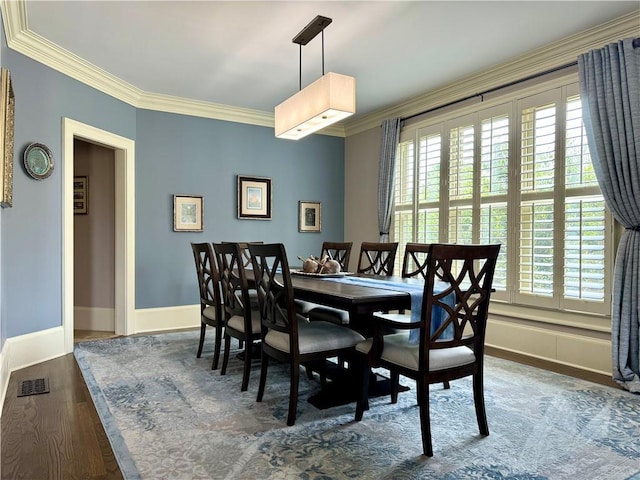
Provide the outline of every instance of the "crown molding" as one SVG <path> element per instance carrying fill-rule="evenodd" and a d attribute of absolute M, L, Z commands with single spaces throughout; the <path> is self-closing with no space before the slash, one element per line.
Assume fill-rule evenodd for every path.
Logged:
<path fill-rule="evenodd" d="M 407 117 L 496 87 L 511 82 L 576 61 L 578 56 L 588 51 L 625 38 L 638 35 L 638 26 L 640 22 L 640 10 L 626 15 L 545 46 L 513 60 L 475 73 L 439 88 L 430 91 L 401 103 L 379 110 L 368 115 L 345 122 L 346 137 L 380 126 L 383 120 L 396 117 Z"/>
<path fill-rule="evenodd" d="M 146 92 L 122 80 L 28 29 L 27 22 L 26 5 L 24 0 L 0 0 L 0 5 L 8 47 L 30 58 L 93 88 L 137 108 L 180 114 L 274 128 L 274 113 L 160 94 Z M 321 134 L 341 137 L 345 136 L 344 124 L 337 124 L 317 132 Z"/>
<path fill-rule="evenodd" d="M 274 112 L 249 109 L 148 92 L 143 91 L 27 29 L 26 0 L 0 0 L 0 5 L 8 47 L 57 71 L 137 108 L 180 114 L 267 127 L 274 127 Z M 637 36 L 640 10 L 548 45 L 513 60 L 484 70 L 396 105 L 390 106 L 367 115 L 330 126 L 317 133 L 330 136 L 345 137 L 379 126 L 385 118 L 410 116 L 482 91 L 575 61 L 580 54 L 629 36 Z"/>

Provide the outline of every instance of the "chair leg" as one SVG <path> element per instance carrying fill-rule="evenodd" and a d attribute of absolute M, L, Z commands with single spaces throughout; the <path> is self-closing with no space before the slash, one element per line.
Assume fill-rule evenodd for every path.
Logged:
<path fill-rule="evenodd" d="M 422 437 L 423 449 L 423 454 L 432 458 L 433 454 L 430 425 L 429 398 L 429 383 L 423 379 L 419 379 L 417 385 L 418 400 L 419 406 Z"/>
<path fill-rule="evenodd" d="M 202 353 L 204 343 L 206 327 L 207 326 L 205 323 L 201 322 L 201 328 L 199 342 L 197 353 L 197 358 L 200 358 Z"/>
<path fill-rule="evenodd" d="M 261 402 L 263 398 L 266 382 L 269 358 L 267 354 L 266 355 L 263 350 L 261 360 L 261 368 L 259 385 L 256 402 Z"/>
<path fill-rule="evenodd" d="M 450 382 L 448 381 L 444 381 L 443 384 L 443 388 L 446 389 L 450 389 Z"/>
<path fill-rule="evenodd" d="M 391 404 L 396 404 L 398 399 L 399 389 L 399 372 L 396 370 L 391 370 L 390 373 L 391 400 Z"/>
<path fill-rule="evenodd" d="M 230 348 L 231 337 L 229 335 L 225 334 L 225 347 L 223 355 L 223 360 L 221 370 L 221 375 L 225 375 L 226 373 L 226 369 L 228 364 Z"/>
<path fill-rule="evenodd" d="M 310 365 L 304 365 L 304 367 L 306 371 L 307 377 L 309 380 L 313 380 L 313 371 Z"/>
<path fill-rule="evenodd" d="M 483 380 L 482 373 L 473 374 L 473 392 L 477 421 L 480 433 L 485 436 L 489 436 L 489 431 L 484 400 L 483 389 Z"/>
<path fill-rule="evenodd" d="M 247 391 L 250 374 L 252 357 L 253 342 L 249 341 L 245 342 L 246 347 L 244 351 L 244 357 L 243 378 L 242 380 L 241 391 Z"/>
<path fill-rule="evenodd" d="M 222 325 L 218 324 L 216 327 L 215 333 L 214 350 L 214 354 L 212 362 L 212 370 L 216 370 L 218 367 L 218 362 L 220 354 L 223 334 L 223 330 Z"/>
<path fill-rule="evenodd" d="M 291 368 L 290 385 L 289 406 L 287 422 L 287 426 L 291 426 L 295 425 L 298 396 L 299 379 L 300 367 L 298 363 L 292 362 Z"/>
<path fill-rule="evenodd" d="M 368 410 L 369 406 L 368 403 L 369 380 L 370 374 L 365 355 L 358 355 L 355 364 L 359 375 L 360 383 L 360 391 L 357 399 L 355 421 L 360 421 L 363 416 L 364 410 Z"/>

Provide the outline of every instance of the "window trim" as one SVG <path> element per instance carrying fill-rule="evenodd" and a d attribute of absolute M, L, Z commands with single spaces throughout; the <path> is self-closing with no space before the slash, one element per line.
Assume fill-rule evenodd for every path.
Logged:
<path fill-rule="evenodd" d="M 564 149 L 566 121 L 566 99 L 579 92 L 577 72 L 570 72 L 548 80 L 544 80 L 502 93 L 497 92 L 486 98 L 461 107 L 441 112 L 435 112 L 429 117 L 412 120 L 403 125 L 400 135 L 400 142 L 415 141 L 415 162 L 419 162 L 419 140 L 423 135 L 439 134 L 443 137 L 442 148 L 443 159 L 449 157 L 448 130 L 454 120 L 460 126 L 463 118 L 478 116 L 482 112 L 508 105 L 510 142 L 509 149 L 510 159 L 520 158 L 520 118 L 521 106 L 527 98 L 537 96 L 553 90 L 561 89 L 556 106 L 556 130 L 563 133 L 555 142 L 557 150 Z M 514 284 L 517 280 L 519 244 L 513 220 L 509 221 L 507 264 L 509 285 L 507 292 L 497 292 L 492 295 L 498 309 L 514 312 L 520 318 L 539 318 L 541 312 L 554 313 L 548 317 L 551 323 L 574 325 L 575 321 L 565 322 L 562 318 L 572 314 L 586 315 L 593 319 L 586 328 L 592 328 L 599 325 L 603 328 L 610 317 L 611 299 L 612 267 L 615 257 L 616 222 L 605 207 L 605 276 L 604 293 L 605 299 L 600 309 L 598 304 L 583 300 L 563 299 L 563 288 L 555 292 L 552 308 L 539 308 L 540 298 L 533 298 L 527 303 Z M 554 238 L 554 249 L 561 248 L 556 257 L 562 261 L 554 261 L 554 273 L 564 269 L 564 238 Z M 444 162 L 440 172 L 441 189 L 440 198 L 447 199 L 448 185 L 449 177 L 448 162 Z M 519 177 L 520 160 L 511 163 L 509 173 L 509 199 L 513 198 L 511 187 Z M 510 219 L 519 218 L 520 202 L 510 201 L 508 206 Z M 417 232 L 418 212 L 419 206 L 416 200 L 412 209 L 406 208 L 413 216 L 413 232 Z M 440 218 L 440 238 L 447 238 L 442 232 L 448 230 L 448 219 Z M 555 221 L 564 220 L 564 210 L 560 212 L 554 209 Z M 477 129 L 474 148 L 479 150 L 481 146 L 478 141 L 479 129 Z M 418 197 L 417 174 L 414 179 L 414 195 Z M 392 233 L 395 226 L 395 214 L 392 218 Z M 449 210 L 443 207 L 440 211 L 447 215 Z M 479 223 L 474 229 L 474 236 L 479 228 Z"/>

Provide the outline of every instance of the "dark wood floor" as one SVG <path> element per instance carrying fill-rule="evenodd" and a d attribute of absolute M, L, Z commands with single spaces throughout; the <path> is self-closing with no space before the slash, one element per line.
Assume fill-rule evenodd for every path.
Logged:
<path fill-rule="evenodd" d="M 62 357 L 16 371 L 11 374 L 3 408 L 0 433 L 1 445 L 0 478 L 15 480 L 21 479 L 30 480 L 53 479 L 76 480 L 102 479 L 107 480 L 123 479 L 112 450 L 74 356 L 69 354 Z M 20 397 L 16 396 L 22 381 L 48 377 L 50 393 Z"/>

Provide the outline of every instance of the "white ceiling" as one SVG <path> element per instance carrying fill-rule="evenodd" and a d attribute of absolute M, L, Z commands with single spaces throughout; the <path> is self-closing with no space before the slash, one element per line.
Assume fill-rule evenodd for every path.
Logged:
<path fill-rule="evenodd" d="M 278 104 L 298 90 L 299 48 L 291 39 L 317 15 L 329 16 L 333 21 L 324 32 L 325 70 L 355 76 L 357 83 L 357 115 L 361 116 L 419 95 L 425 92 L 639 9 L 639 1 L 324 1 L 138 1 L 122 0 L 100 1 L 26 1 L 27 26 L 29 30 L 143 91 L 269 112 Z M 321 75 L 321 35 L 302 48 L 303 87 Z"/>

